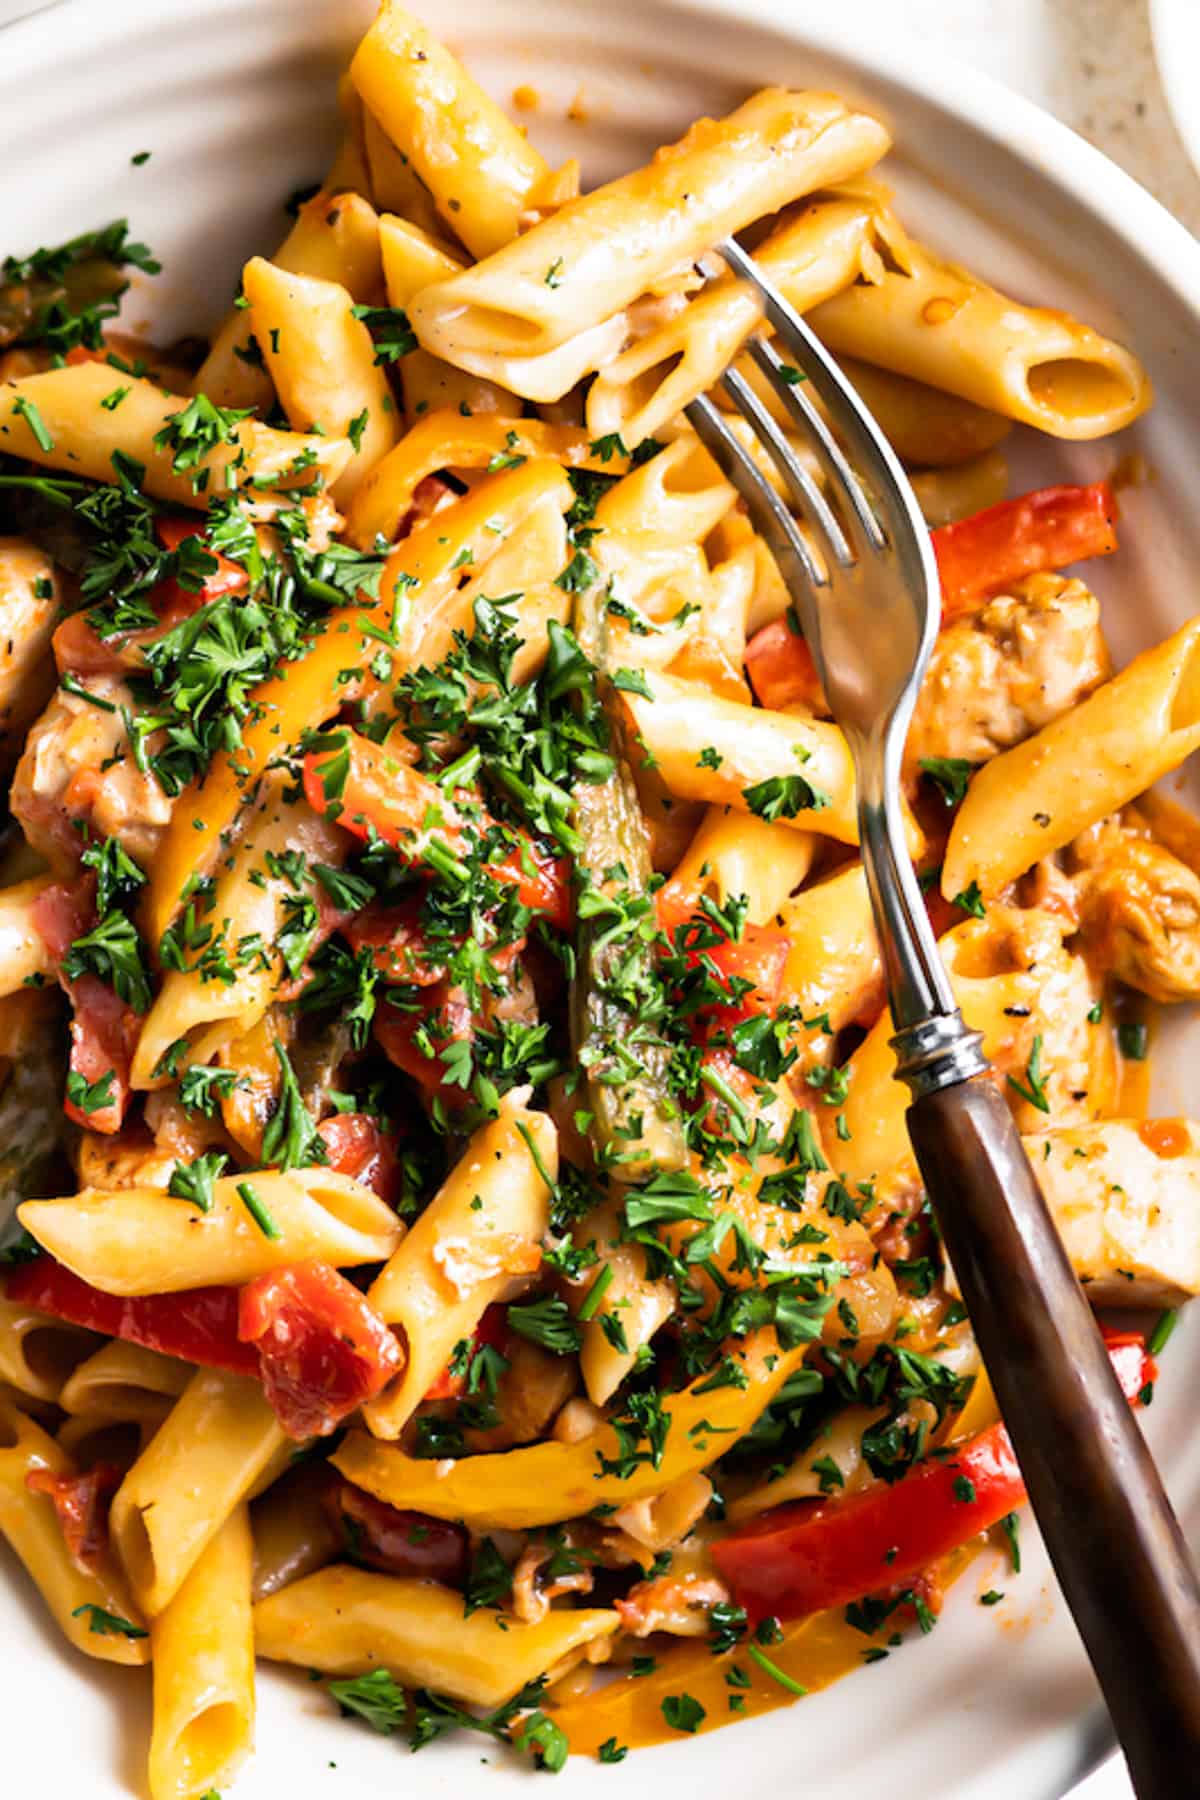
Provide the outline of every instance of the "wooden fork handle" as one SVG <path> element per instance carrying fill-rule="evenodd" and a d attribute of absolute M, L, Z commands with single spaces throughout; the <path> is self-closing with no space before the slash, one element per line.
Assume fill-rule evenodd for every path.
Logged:
<path fill-rule="evenodd" d="M 1005 1099 L 993 1076 L 980 1076 L 917 1098 L 907 1113 L 911 1139 L 1051 1560 L 1099 1681 L 1140 1800 L 1177 1800 L 1200 1787 L 1200 1587 L 1179 1525 L 1135 1418 L 1116 1381 L 1099 1332 L 1047 1207 Z"/>

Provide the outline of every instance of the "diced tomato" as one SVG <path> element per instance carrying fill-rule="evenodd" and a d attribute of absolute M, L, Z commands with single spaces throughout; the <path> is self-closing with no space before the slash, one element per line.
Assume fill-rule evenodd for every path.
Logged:
<path fill-rule="evenodd" d="M 501 1305 L 492 1305 L 485 1310 L 472 1335 L 467 1361 L 481 1348 L 486 1346 L 506 1354 L 510 1340 L 505 1307 Z M 426 1401 L 458 1398 L 467 1388 L 467 1373 L 453 1373 L 449 1363 L 428 1389 L 424 1397 Z"/>
<path fill-rule="evenodd" d="M 425 861 L 434 841 L 455 856 L 462 856 L 469 847 L 465 816 L 450 798 L 434 783 L 381 746 L 355 732 L 342 729 L 337 750 L 309 752 L 303 764 L 304 795 L 313 809 L 365 841 L 374 835 L 412 861 Z M 567 860 L 546 856 L 524 833 L 516 833 L 521 841 L 488 868 L 493 878 L 517 886 L 521 902 L 564 928 L 572 919 L 572 901 Z M 349 760 L 336 802 L 325 792 L 330 770 L 337 767 L 344 755 Z M 483 811 L 471 823 L 480 835 L 496 827 Z"/>
<path fill-rule="evenodd" d="M 208 554 L 216 560 L 217 568 L 205 576 L 198 592 L 184 588 L 173 576 L 158 584 L 151 595 L 151 603 L 162 624 L 170 628 L 196 611 L 199 607 L 225 595 L 240 592 L 248 586 L 247 572 L 242 565 L 205 546 Z M 201 522 L 183 517 L 162 517 L 155 522 L 158 536 L 168 551 L 175 552 L 187 538 L 202 535 L 206 527 Z"/>
<path fill-rule="evenodd" d="M 943 622 L 951 622 L 1021 578 L 1116 550 L 1116 504 L 1110 484 L 1103 482 L 1084 486 L 1062 485 L 1034 491 L 933 531 L 931 538 L 941 580 Z M 745 651 L 745 665 L 759 703 L 776 710 L 798 703 L 814 706 L 820 702 L 821 690 L 809 646 L 784 617 L 771 622 L 753 635 Z"/>
<path fill-rule="evenodd" d="M 453 1587 L 463 1584 L 469 1561 L 468 1536 L 463 1526 L 417 1512 L 398 1509 L 343 1480 L 327 1497 L 326 1505 L 353 1561 L 395 1576 L 436 1581 Z"/>
<path fill-rule="evenodd" d="M 139 1015 L 95 976 L 85 974 L 67 986 L 74 1010 L 70 1028 L 71 1040 L 69 1067 L 91 1086 L 111 1075 L 107 1089 L 108 1103 L 88 1111 L 69 1099 L 64 1102 L 65 1114 L 83 1127 L 109 1136 L 120 1130 L 131 1100 L 130 1069 L 141 1027 Z"/>
<path fill-rule="evenodd" d="M 403 1355 L 395 1335 L 360 1291 L 329 1265 L 315 1260 L 268 1272 L 240 1290 L 238 1336 L 257 1347 L 265 1394 L 287 1434 L 298 1439 L 331 1434 L 348 1414 L 377 1394 L 403 1365 Z"/>
<path fill-rule="evenodd" d="M 462 1088 L 445 1085 L 444 1051 L 456 1042 L 470 1042 L 474 1035 L 474 1016 L 461 988 L 452 988 L 444 983 L 428 991 L 429 1005 L 422 1011 L 407 1011 L 385 1005 L 378 1007 L 373 1022 L 374 1033 L 388 1060 L 415 1080 L 428 1096 L 439 1094 L 450 1104 L 464 1103 L 468 1097 Z M 418 1031 L 427 1034 L 439 1051 L 434 1057 L 427 1056 L 417 1041 Z"/>
<path fill-rule="evenodd" d="M 714 1010 L 715 1021 L 725 1028 L 754 1015 L 773 1012 L 779 1003 L 786 968 L 791 949 L 791 940 L 778 929 L 746 924 L 738 940 L 728 939 L 707 949 L 689 952 L 689 960 L 696 964 L 706 959 L 712 963 L 731 997 L 729 1005 Z M 752 984 L 743 993 L 734 985 L 743 982 Z"/>
<path fill-rule="evenodd" d="M 547 917 L 552 924 L 564 930 L 569 929 L 574 916 L 573 895 L 570 882 L 570 867 L 568 859 L 549 857 L 530 842 L 516 847 L 501 861 L 489 865 L 489 871 L 496 879 L 516 885 L 521 904 Z"/>
<path fill-rule="evenodd" d="M 330 1167 L 370 1187 L 389 1205 L 394 1205 L 399 1195 L 400 1178 L 399 1159 L 394 1137 L 382 1131 L 373 1119 L 362 1113 L 338 1114 L 322 1122 L 317 1129 L 326 1147 Z"/>
<path fill-rule="evenodd" d="M 33 901 L 32 922 L 55 963 L 60 962 L 76 939 L 88 931 L 95 920 L 94 882 L 90 876 L 73 885 L 55 883 L 43 888 Z"/>
<path fill-rule="evenodd" d="M 218 565 L 197 590 L 186 589 L 172 576 L 160 582 L 147 594 L 148 601 L 159 621 L 159 627 L 119 634 L 103 639 L 90 621 L 88 607 L 73 613 L 56 628 L 51 644 L 59 671 L 78 675 L 119 674 L 139 669 L 144 664 L 144 646 L 197 611 L 202 606 L 226 594 L 240 592 L 249 585 L 245 568 L 216 551 L 208 551 Z M 181 518 L 160 518 L 155 525 L 165 549 L 175 552 L 187 537 L 200 535 L 205 529 L 202 523 Z"/>
<path fill-rule="evenodd" d="M 1002 1422 L 945 1456 L 920 1463 L 892 1485 L 879 1484 L 842 1499 L 815 1504 L 802 1502 L 773 1509 L 748 1527 L 712 1544 L 712 1559 L 737 1604 L 745 1607 L 752 1623 L 771 1615 L 788 1620 L 846 1604 L 882 1588 L 904 1582 L 1024 1504 L 1026 1495 L 1012 1443 Z M 1121 1389 L 1133 1403 L 1157 1372 L 1141 1336 L 1130 1333 L 1104 1333 Z"/>
<path fill-rule="evenodd" d="M 821 686 L 812 655 L 806 640 L 792 625 L 785 615 L 760 628 L 747 643 L 744 659 L 747 674 L 759 703 L 770 710 L 782 710 L 796 703 L 816 707 L 822 699 Z"/>
<path fill-rule="evenodd" d="M 121 1471 L 112 1464 L 99 1463 L 84 1473 L 58 1475 L 46 1468 L 33 1469 L 26 1477 L 26 1486 L 32 1492 L 46 1494 L 52 1499 L 68 1552 L 79 1567 L 93 1572 L 100 1566 L 108 1547 L 108 1518 L 112 1496 L 122 1480 Z"/>
<path fill-rule="evenodd" d="M 106 1135 L 120 1130 L 130 1101 L 130 1068 L 141 1025 L 137 1014 L 97 977 L 86 973 L 70 983 L 59 978 L 72 1003 L 70 1070 L 92 1085 L 111 1073 L 110 1102 L 89 1112 L 67 1099 L 63 1111 L 78 1124 Z M 61 962 L 73 942 L 88 930 L 94 921 L 94 882 L 89 875 L 73 887 L 53 883 L 36 897 L 32 911 L 33 924 L 56 962 Z"/>
<path fill-rule="evenodd" d="M 942 586 L 944 619 L 951 620 L 970 610 L 973 603 L 1027 575 L 1060 568 L 1090 557 L 1109 554 L 1117 548 L 1115 499 L 1109 482 L 1082 486 L 1063 485 L 1037 490 L 933 531 L 932 540 Z"/>
<path fill-rule="evenodd" d="M 253 1347 L 238 1340 L 238 1290 L 233 1287 L 205 1287 L 165 1294 L 129 1298 L 107 1294 L 93 1287 L 47 1255 L 12 1267 L 2 1288 L 10 1300 L 109 1337 L 115 1337 L 200 1365 L 248 1375 L 258 1374 L 258 1356 Z"/>
<path fill-rule="evenodd" d="M 426 957 L 424 932 L 421 920 L 422 895 L 416 894 L 395 905 L 372 904 L 343 924 L 342 932 L 355 951 L 367 945 L 374 951 L 374 963 L 385 981 L 406 985 L 433 986 L 445 978 L 445 966 Z"/>
<path fill-rule="evenodd" d="M 143 660 L 139 646 L 126 635 L 103 639 L 90 621 L 87 609 L 73 612 L 57 626 L 52 637 L 52 648 L 59 674 L 70 672 L 77 676 L 111 674 L 119 675 L 141 666 Z"/>

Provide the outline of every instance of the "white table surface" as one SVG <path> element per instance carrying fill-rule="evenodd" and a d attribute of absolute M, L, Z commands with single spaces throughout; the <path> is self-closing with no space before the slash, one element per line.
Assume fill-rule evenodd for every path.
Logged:
<path fill-rule="evenodd" d="M 893 26 L 904 21 L 914 31 L 1040 103 L 1119 162 L 1193 230 L 1200 233 L 1200 175 L 1193 171 L 1167 113 L 1155 68 L 1145 0 L 845 0 L 869 27 L 874 18 Z M 1123 1765 L 1113 1761 L 1075 1790 L 1070 1800 L 1134 1800 Z M 40 0 L 0 0 L 0 23 L 37 8 Z M 823 11 L 828 0 L 791 0 L 800 15 L 809 5 Z M 94 4 L 97 0 L 72 0 L 72 4 Z"/>

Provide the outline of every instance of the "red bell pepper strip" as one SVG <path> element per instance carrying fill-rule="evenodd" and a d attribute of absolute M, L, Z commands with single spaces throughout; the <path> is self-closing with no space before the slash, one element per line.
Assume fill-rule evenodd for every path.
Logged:
<path fill-rule="evenodd" d="M 17 1265 L 8 1273 L 4 1287 L 8 1299 L 109 1337 L 116 1337 L 196 1364 L 252 1376 L 258 1375 L 259 1359 L 254 1347 L 238 1340 L 238 1290 L 233 1287 L 206 1287 L 166 1294 L 127 1298 L 110 1295 L 92 1287 L 49 1256 L 40 1256 L 29 1262 Z"/>
<path fill-rule="evenodd" d="M 999 1422 L 946 1457 L 925 1460 L 892 1485 L 878 1485 L 828 1504 L 803 1502 L 774 1509 L 752 1525 L 713 1544 L 711 1558 L 737 1604 L 745 1607 L 751 1624 L 771 1615 L 786 1620 L 841 1606 L 908 1579 L 995 1524 L 1024 1503 L 1027 1496 L 1007 1428 Z M 1104 1334 L 1121 1388 L 1132 1403 L 1156 1375 L 1156 1366 L 1139 1335 Z"/>
<path fill-rule="evenodd" d="M 263 1274 L 239 1292 L 238 1335 L 257 1349 L 265 1394 L 285 1431 L 295 1439 L 330 1435 L 350 1412 L 379 1393 L 404 1362 L 396 1336 L 357 1288 L 328 1264 L 315 1261 L 285 1267 Z"/>
<path fill-rule="evenodd" d="M 469 849 L 468 823 L 478 836 L 497 828 L 484 812 L 470 819 L 438 785 L 363 735 L 342 728 L 334 749 L 313 751 L 304 758 L 303 790 L 311 807 L 364 841 L 375 835 L 411 861 L 424 864 L 449 856 L 460 860 Z M 521 832 L 519 843 L 487 867 L 493 878 L 516 886 L 521 902 L 566 929 L 573 913 L 567 860 L 548 856 Z"/>
<path fill-rule="evenodd" d="M 1116 550 L 1115 501 L 1110 484 L 1103 482 L 1084 486 L 1061 485 L 1034 491 L 932 531 L 931 538 L 941 580 L 943 621 L 949 623 L 968 614 L 982 600 L 1027 575 L 1055 569 Z M 752 637 L 745 651 L 745 668 L 760 704 L 777 710 L 796 703 L 819 704 L 820 687 L 809 646 L 785 617 L 770 622 Z"/>
<path fill-rule="evenodd" d="M 397 1576 L 435 1581 L 452 1586 L 462 1586 L 469 1566 L 469 1547 L 465 1527 L 417 1512 L 398 1509 L 343 1480 L 326 1498 L 325 1505 L 353 1562 Z"/>
<path fill-rule="evenodd" d="M 1081 486 L 1062 485 L 1034 491 L 933 531 L 931 535 L 942 587 L 944 620 L 951 621 L 971 610 L 975 602 L 1028 575 L 1067 566 L 1090 557 L 1108 554 L 1117 549 L 1115 499 L 1109 482 Z"/>

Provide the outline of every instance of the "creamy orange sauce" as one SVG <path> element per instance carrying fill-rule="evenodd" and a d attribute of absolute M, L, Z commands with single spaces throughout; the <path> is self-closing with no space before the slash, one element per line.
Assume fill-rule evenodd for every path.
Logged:
<path fill-rule="evenodd" d="M 1138 1134 L 1144 1144 L 1161 1158 L 1170 1159 L 1183 1155 L 1190 1147 L 1190 1134 L 1185 1122 L 1179 1119 L 1143 1120 L 1138 1129 Z"/>
<path fill-rule="evenodd" d="M 553 1718 L 567 1735 L 572 1752 L 594 1754 L 610 1737 L 631 1748 L 678 1740 L 681 1734 L 666 1723 L 662 1702 L 672 1695 L 690 1694 L 706 1711 L 699 1730 L 707 1731 L 790 1704 L 796 1698 L 756 1664 L 743 1645 L 715 1657 L 704 1640 L 658 1654 L 656 1668 L 646 1676 L 620 1676 L 587 1697 L 554 1710 Z M 843 1609 L 835 1609 L 783 1626 L 783 1639 L 763 1652 L 777 1668 L 810 1693 L 820 1691 L 863 1665 L 867 1651 L 885 1646 L 890 1629 L 871 1639 L 845 1622 Z M 953 1553 L 938 1566 L 945 1588 L 958 1579 L 986 1546 L 981 1538 Z M 724 1677 L 735 1665 L 750 1679 L 747 1687 L 731 1687 Z M 730 1710 L 730 1697 L 743 1699 L 740 1709 Z"/>

